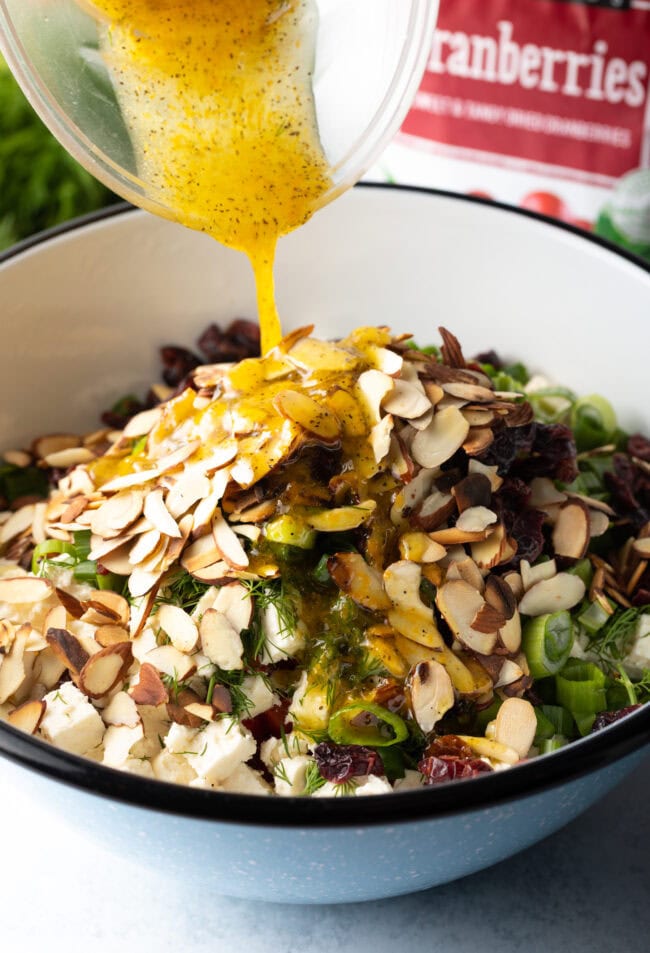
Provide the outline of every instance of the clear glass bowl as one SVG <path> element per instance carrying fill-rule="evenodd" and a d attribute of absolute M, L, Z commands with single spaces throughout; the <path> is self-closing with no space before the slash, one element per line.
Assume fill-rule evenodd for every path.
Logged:
<path fill-rule="evenodd" d="M 321 142 L 330 167 L 332 185 L 322 204 L 361 178 L 398 128 L 415 93 L 425 62 L 438 9 L 438 0 L 315 0 L 319 15 L 313 88 Z M 130 139 L 113 90 L 111 78 L 99 52 L 98 24 L 80 0 L 0 0 L 0 48 L 29 100 L 48 127 L 78 161 L 116 193 L 167 218 L 174 214 L 154 200 L 147 182 L 139 174 Z"/>

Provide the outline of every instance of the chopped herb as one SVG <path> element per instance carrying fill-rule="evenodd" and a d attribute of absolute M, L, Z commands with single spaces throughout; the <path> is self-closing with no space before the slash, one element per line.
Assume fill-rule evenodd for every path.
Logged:
<path fill-rule="evenodd" d="M 623 608 L 618 608 L 604 625 L 589 638 L 588 649 L 605 661 L 613 662 L 623 659 L 630 649 L 640 615 L 650 612 L 650 604 L 641 607 Z"/>
<path fill-rule="evenodd" d="M 210 588 L 209 584 L 203 583 L 196 579 L 184 569 L 178 569 L 169 574 L 161 587 L 153 611 L 162 604 L 171 604 L 189 611 L 194 609 L 206 591 Z"/>
<path fill-rule="evenodd" d="M 311 796 L 327 782 L 320 773 L 318 764 L 314 761 L 311 761 L 308 765 L 305 772 L 305 785 L 303 793 L 303 796 Z"/>

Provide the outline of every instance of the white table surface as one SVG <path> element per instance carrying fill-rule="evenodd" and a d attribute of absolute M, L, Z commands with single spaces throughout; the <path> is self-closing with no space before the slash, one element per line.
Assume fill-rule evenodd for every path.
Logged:
<path fill-rule="evenodd" d="M 305 907 L 254 903 L 226 898 L 194 895 L 166 881 L 165 874 L 88 845 L 71 824 L 23 799 L 18 804 L 3 782 L 0 761 L 0 829 L 2 833 L 3 874 L 0 878 L 0 953 L 193 953 L 194 949 L 218 953 L 411 953 L 434 950 L 438 953 L 476 953 L 495 950 L 504 953 L 647 953 L 650 949 L 650 759 L 628 781 L 567 828 L 518 856 L 456 883 L 399 899 L 343 906 Z M 44 844 L 35 832 L 45 824 L 52 832 Z"/>

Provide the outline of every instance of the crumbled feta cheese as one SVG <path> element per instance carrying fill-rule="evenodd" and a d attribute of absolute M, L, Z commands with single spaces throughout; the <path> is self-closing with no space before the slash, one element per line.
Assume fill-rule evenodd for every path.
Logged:
<path fill-rule="evenodd" d="M 376 795 L 390 792 L 393 790 L 389 781 L 384 776 L 371 775 L 360 779 L 357 783 L 355 793 L 356 796 Z"/>
<path fill-rule="evenodd" d="M 293 757 L 299 755 L 308 753 L 310 749 L 310 744 L 307 739 L 292 732 L 281 738 L 270 738 L 260 744 L 260 753 L 261 759 L 267 768 L 272 772 L 276 765 L 282 758 Z"/>
<path fill-rule="evenodd" d="M 301 727 L 308 729 L 326 728 L 329 718 L 329 707 L 327 699 L 327 686 L 312 685 L 308 687 L 308 679 L 307 672 L 303 671 L 291 701 L 288 720 L 297 722 Z"/>
<path fill-rule="evenodd" d="M 164 749 L 151 759 L 151 765 L 154 776 L 159 780 L 180 784 L 192 784 L 196 779 L 196 773 L 183 755 L 173 753 Z"/>
<path fill-rule="evenodd" d="M 140 723 L 131 727 L 124 725 L 112 725 L 107 728 L 103 739 L 104 747 L 103 763 L 111 767 L 120 768 L 128 758 L 133 746 L 143 739 L 144 735 L 143 725 Z"/>
<path fill-rule="evenodd" d="M 271 787 L 258 772 L 245 764 L 240 764 L 230 776 L 223 781 L 219 787 L 222 790 L 245 794 L 264 795 L 268 795 L 272 793 Z"/>
<path fill-rule="evenodd" d="M 147 778 L 156 778 L 151 764 L 147 759 L 141 758 L 129 758 L 119 766 L 121 770 Z"/>
<path fill-rule="evenodd" d="M 79 689 L 71 682 L 65 682 L 60 688 L 45 695 L 46 711 L 40 726 L 40 734 L 57 747 L 72 753 L 84 755 L 101 743 L 104 735 L 105 727 L 99 714 Z"/>
<path fill-rule="evenodd" d="M 631 677 L 636 678 L 640 678 L 644 669 L 650 668 L 650 613 L 644 613 L 638 618 L 636 628 L 634 641 L 623 663 L 626 670 Z"/>
<path fill-rule="evenodd" d="M 304 755 L 282 758 L 276 765 L 274 771 L 274 781 L 276 794 L 284 796 L 298 796 L 304 793 L 307 767 L 313 763 L 313 759 Z"/>
<path fill-rule="evenodd" d="M 263 661 L 269 665 L 294 656 L 303 647 L 305 638 L 302 626 L 298 623 L 293 630 L 286 628 L 279 616 L 277 609 L 273 604 L 269 604 L 262 612 L 261 622 L 265 637 L 263 656 Z"/>
<path fill-rule="evenodd" d="M 248 699 L 251 707 L 246 712 L 246 718 L 252 718 L 264 712 L 280 703 L 280 699 L 270 688 L 266 680 L 260 676 L 246 676 L 242 682 L 241 689 Z"/>
<path fill-rule="evenodd" d="M 228 778 L 239 765 L 249 759 L 255 752 L 257 746 L 252 734 L 231 718 L 223 718 L 218 721 L 207 724 L 203 729 L 192 729 L 176 724 L 172 725 L 165 740 L 166 748 L 173 753 L 183 752 L 189 763 L 199 777 L 204 777 L 211 782 L 221 782 Z"/>
<path fill-rule="evenodd" d="M 419 771 L 413 770 L 406 770 L 403 778 L 398 779 L 394 782 L 393 789 L 396 791 L 404 791 L 418 789 L 423 786 L 423 777 Z"/>

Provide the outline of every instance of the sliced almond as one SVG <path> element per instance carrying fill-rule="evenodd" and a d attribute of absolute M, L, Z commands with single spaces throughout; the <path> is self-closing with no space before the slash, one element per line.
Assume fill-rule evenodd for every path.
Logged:
<path fill-rule="evenodd" d="M 461 447 L 466 438 L 469 431 L 469 425 L 458 409 L 454 407 L 447 407 L 435 413 L 432 421 L 426 429 L 416 433 L 411 448 L 411 452 L 415 460 L 422 466 L 430 469 L 440 466 L 453 456 L 456 451 Z"/>
<path fill-rule="evenodd" d="M 472 628 L 472 622 L 480 611 L 486 604 L 481 595 L 473 587 L 463 580 L 453 580 L 446 583 L 437 591 L 436 600 L 439 609 L 455 637 L 469 649 L 483 655 L 488 655 L 492 652 L 497 641 L 497 629 L 490 633 L 479 632 Z"/>
<path fill-rule="evenodd" d="M 523 582 L 520 573 L 513 571 L 507 573 L 502 577 L 504 582 L 507 584 L 512 591 L 516 601 L 518 602 L 523 596 L 524 590 Z"/>
<path fill-rule="evenodd" d="M 199 569 L 194 569 L 191 573 L 193 577 L 201 582 L 211 585 L 218 585 L 244 572 L 242 571 L 233 570 L 224 560 L 219 561 Z M 256 578 L 252 575 L 251 578 Z"/>
<path fill-rule="evenodd" d="M 441 664 L 435 661 L 428 660 L 420 662 L 412 671 L 408 681 L 410 692 L 411 705 L 414 717 L 422 731 L 426 734 L 430 733 L 446 712 L 452 708 L 455 702 L 455 696 L 453 686 L 449 674 Z"/>
<path fill-rule="evenodd" d="M 500 643 L 507 654 L 513 654 L 517 652 L 521 645 L 522 630 L 520 617 L 518 611 L 515 611 L 511 618 L 506 621 L 504 625 L 499 628 L 498 634 Z M 494 651 L 499 651 L 498 648 Z"/>
<path fill-rule="evenodd" d="M 2 457 L 5 462 L 14 466 L 21 468 L 25 468 L 31 465 L 33 461 L 33 458 L 31 454 L 22 450 L 10 450 L 3 452 Z"/>
<path fill-rule="evenodd" d="M 114 478 L 101 485 L 102 492 L 117 492 L 127 490 L 131 490 L 137 487 L 143 487 L 147 484 L 159 478 L 163 471 L 158 468 L 153 468 L 125 474 Z"/>
<path fill-rule="evenodd" d="M 390 376 L 395 376 L 399 375 L 402 369 L 404 361 L 401 355 L 392 350 L 383 347 L 371 346 L 369 350 L 371 358 L 377 369 Z"/>
<path fill-rule="evenodd" d="M 104 502 L 97 510 L 93 511 L 90 527 L 93 533 L 104 538 L 108 538 L 120 535 L 124 530 L 135 522 L 142 512 L 144 500 L 143 492 L 136 490 L 129 490 L 115 495 Z"/>
<path fill-rule="evenodd" d="M 560 572 L 550 579 L 541 581 L 532 586 L 525 594 L 519 604 L 519 612 L 529 616 L 536 616 L 573 608 L 584 597 L 586 589 L 584 582 L 576 575 Z"/>
<path fill-rule="evenodd" d="M 81 620 L 97 625 L 101 625 L 109 622 L 124 626 L 128 625 L 130 614 L 129 604 L 125 598 L 116 592 L 108 590 L 96 590 L 86 601 L 86 611 Z"/>
<path fill-rule="evenodd" d="M 207 536 L 202 536 L 185 549 L 181 558 L 181 564 L 191 575 L 197 570 L 202 569 L 215 563 L 221 561 L 221 552 L 217 547 L 211 534 Z"/>
<path fill-rule="evenodd" d="M 198 716 L 193 714 L 188 710 L 188 706 L 195 704 L 203 704 L 201 698 L 194 692 L 187 689 L 178 692 L 170 702 L 166 706 L 168 716 L 173 722 L 195 729 L 204 727 L 205 723 L 203 719 Z"/>
<path fill-rule="evenodd" d="M 549 505 L 562 504 L 567 501 L 567 494 L 557 490 L 552 480 L 546 477 L 534 477 L 530 484 L 531 491 L 530 502 L 530 506 L 542 509 Z"/>
<path fill-rule="evenodd" d="M 163 491 L 160 489 L 154 489 L 147 494 L 144 500 L 144 515 L 155 528 L 161 533 L 169 537 L 176 538 L 180 537 L 181 533 L 176 522 L 169 512 L 165 504 L 163 497 Z"/>
<path fill-rule="evenodd" d="M 24 680 L 26 671 L 25 666 L 25 649 L 30 630 L 30 626 L 21 625 L 15 632 L 10 650 L 8 654 L 0 657 L 0 704 L 5 703 L 21 686 Z"/>
<path fill-rule="evenodd" d="M 74 596 L 66 591 L 57 587 L 55 590 L 56 595 L 61 605 L 66 611 L 70 615 L 75 619 L 80 619 L 84 613 L 84 607 L 80 601 Z M 59 626 L 53 626 L 56 628 Z M 65 626 L 61 626 L 63 629 Z"/>
<path fill-rule="evenodd" d="M 31 528 L 35 512 L 35 504 L 29 504 L 12 513 L 0 529 L 0 544 L 5 543 Z"/>
<path fill-rule="evenodd" d="M 198 641 L 199 634 L 196 624 L 189 614 L 179 607 L 171 604 L 165 604 L 160 607 L 157 615 L 158 621 L 162 629 L 169 637 L 173 646 L 180 651 L 186 653 L 192 652 Z"/>
<path fill-rule="evenodd" d="M 557 555 L 580 560 L 585 554 L 589 545 L 590 535 L 590 516 L 588 507 L 581 500 L 573 499 L 561 506 L 553 530 L 552 539 L 554 550 Z"/>
<path fill-rule="evenodd" d="M 190 714 L 198 718 L 202 721 L 210 722 L 214 720 L 216 712 L 212 705 L 199 702 L 194 702 L 184 706 L 185 710 Z"/>
<path fill-rule="evenodd" d="M 494 435 L 492 429 L 488 427 L 470 427 L 467 436 L 462 445 L 464 451 L 470 457 L 478 455 L 484 452 L 492 443 L 494 439 Z"/>
<path fill-rule="evenodd" d="M 381 418 L 381 406 L 386 397 L 391 393 L 395 385 L 393 378 L 379 370 L 369 370 L 362 373 L 359 377 L 357 384 L 361 399 L 367 413 L 371 426 L 377 425 Z"/>
<path fill-rule="evenodd" d="M 11 604 L 32 604 L 46 600 L 54 592 L 54 587 L 48 580 L 26 575 L 13 577 L 7 576 L 0 578 L 0 603 L 5 602 Z"/>
<path fill-rule="evenodd" d="M 41 700 L 32 700 L 24 703 L 11 711 L 7 716 L 7 720 L 12 726 L 29 734 L 35 734 L 39 727 L 46 710 L 46 702 Z"/>
<path fill-rule="evenodd" d="M 77 435 L 67 434 L 51 434 L 39 438 L 32 443 L 32 452 L 38 459 L 44 459 L 51 454 L 71 448 L 80 446 L 81 440 Z"/>
<path fill-rule="evenodd" d="M 498 475 L 498 466 L 489 466 L 474 458 L 470 458 L 468 465 L 468 470 L 469 474 L 480 473 L 486 476 L 490 482 L 492 492 L 496 492 L 500 488 L 503 483 L 503 478 Z"/>
<path fill-rule="evenodd" d="M 128 641 L 130 637 L 128 631 L 121 626 L 108 623 L 97 627 L 95 631 L 95 639 L 100 646 L 107 647 L 122 642 Z"/>
<path fill-rule="evenodd" d="M 517 608 L 517 601 L 512 590 L 506 581 L 501 577 L 493 575 L 489 575 L 485 581 L 485 599 L 488 604 L 492 606 L 500 612 L 506 620 L 512 618 Z"/>
<path fill-rule="evenodd" d="M 251 622 L 253 611 L 253 600 L 249 591 L 242 583 L 235 582 L 220 587 L 212 606 L 217 611 L 225 616 L 235 630 L 239 633 L 248 628 Z"/>
<path fill-rule="evenodd" d="M 327 566 L 330 575 L 338 587 L 352 599 L 356 604 L 373 611 L 385 611 L 390 607 L 391 603 L 384 589 L 382 575 L 367 563 L 360 553 L 344 553 L 333 554 L 328 560 Z"/>
<path fill-rule="evenodd" d="M 457 520 L 455 525 L 458 530 L 472 532 L 472 533 L 484 531 L 497 522 L 497 516 L 495 512 L 485 506 L 479 505 L 475 505 L 463 510 Z"/>
<path fill-rule="evenodd" d="M 414 512 L 411 522 L 415 525 L 429 532 L 436 531 L 456 510 L 456 503 L 452 495 L 435 489 L 421 503 Z"/>
<path fill-rule="evenodd" d="M 529 701 L 518 698 L 507 698 L 500 707 L 496 717 L 495 732 L 494 740 L 516 751 L 521 759 L 526 758 L 531 747 L 537 730 L 537 721 L 534 708 Z"/>
<path fill-rule="evenodd" d="M 557 565 L 554 559 L 543 561 L 533 566 L 526 560 L 521 559 L 519 568 L 524 591 L 526 591 L 538 582 L 547 579 L 553 578 L 557 572 Z"/>
<path fill-rule="evenodd" d="M 196 664 L 193 658 L 178 651 L 172 644 L 158 647 L 148 652 L 145 657 L 146 662 L 150 664 L 157 670 L 178 681 L 182 681 L 189 677 L 196 669 Z"/>
<path fill-rule="evenodd" d="M 637 539 L 632 543 L 632 548 L 636 554 L 644 559 L 650 559 L 650 537 L 643 538 Z"/>
<path fill-rule="evenodd" d="M 448 567 L 446 577 L 447 580 L 458 579 L 463 579 L 475 589 L 482 594 L 485 587 L 483 577 L 475 562 L 469 557 L 451 561 Z"/>
<path fill-rule="evenodd" d="M 484 602 L 470 623 L 470 627 L 478 632 L 485 633 L 493 633 L 505 625 L 507 620 L 501 611 Z"/>
<path fill-rule="evenodd" d="M 474 531 L 464 530 L 456 526 L 440 529 L 434 531 L 429 534 L 431 539 L 444 546 L 453 546 L 485 540 L 489 533 L 489 529 Z"/>
<path fill-rule="evenodd" d="M 340 422 L 333 412 L 323 403 L 301 392 L 292 390 L 285 390 L 276 395 L 273 402 L 275 407 L 281 414 L 297 423 L 310 433 L 325 441 L 330 442 L 337 440 L 341 433 L 341 426 Z"/>
<path fill-rule="evenodd" d="M 90 657 L 88 653 L 77 638 L 65 629 L 50 628 L 46 634 L 46 639 L 50 647 L 60 660 L 73 675 L 78 676 Z"/>
<path fill-rule="evenodd" d="M 472 751 L 480 757 L 485 757 L 506 764 L 516 764 L 520 759 L 520 755 L 518 751 L 511 747 L 493 739 L 459 735 L 458 737 L 470 747 Z"/>
<path fill-rule="evenodd" d="M 218 508 L 212 522 L 212 533 L 215 545 L 222 559 L 235 569 L 245 569 L 248 565 L 249 559 L 239 539 Z"/>
<path fill-rule="evenodd" d="M 204 614 L 200 622 L 199 628 L 203 652 L 211 661 L 220 668 L 228 670 L 235 670 L 243 668 L 243 646 L 239 634 L 225 616 L 213 609 L 208 609 Z"/>
<path fill-rule="evenodd" d="M 381 421 L 372 427 L 369 436 L 370 445 L 376 462 L 381 463 L 389 452 L 391 444 L 391 436 L 394 425 L 394 419 L 391 414 L 387 414 Z"/>
<path fill-rule="evenodd" d="M 66 469 L 90 462 L 95 459 L 95 455 L 90 449 L 81 446 L 61 450 L 51 453 L 44 457 L 44 462 L 48 467 Z"/>
<path fill-rule="evenodd" d="M 589 532 L 591 538 L 596 538 L 604 534 L 610 528 L 610 517 L 603 511 L 589 508 Z"/>
<path fill-rule="evenodd" d="M 175 482 L 166 499 L 166 507 L 173 518 L 177 519 L 189 510 L 194 504 L 210 495 L 211 489 L 210 479 L 201 473 L 188 471 Z"/>
<path fill-rule="evenodd" d="M 133 698 L 122 690 L 114 695 L 101 713 L 102 719 L 106 725 L 125 725 L 129 727 L 134 727 L 141 723 L 141 718 Z"/>
<path fill-rule="evenodd" d="M 129 693 L 134 702 L 139 705 L 156 706 L 167 703 L 169 699 L 168 693 L 157 670 L 152 664 L 146 662 L 141 665 L 139 672 L 139 681 L 129 689 Z"/>
<path fill-rule="evenodd" d="M 431 409 L 431 402 L 421 387 L 402 379 L 397 379 L 392 389 L 387 393 L 382 402 L 383 410 L 388 413 L 406 419 L 419 418 Z"/>
<path fill-rule="evenodd" d="M 478 403 L 483 402 L 489 402 L 493 400 L 495 395 L 493 389 L 477 384 L 471 384 L 463 382 L 450 382 L 443 383 L 443 390 L 449 395 L 460 398 L 464 400 Z"/>
<path fill-rule="evenodd" d="M 399 541 L 399 548 L 402 559 L 409 560 L 420 563 L 433 563 L 438 561 L 446 555 L 446 548 L 440 544 L 433 541 L 430 536 L 423 532 L 414 532 L 403 533 Z"/>
<path fill-rule="evenodd" d="M 517 663 L 507 658 L 503 663 L 497 680 L 494 687 L 501 688 L 508 686 L 520 680 L 524 673 Z"/>
<path fill-rule="evenodd" d="M 162 570 L 156 571 L 151 571 L 138 567 L 132 571 L 128 579 L 128 587 L 130 595 L 135 599 L 139 598 L 149 593 L 157 587 L 163 575 Z"/>
<path fill-rule="evenodd" d="M 358 399 L 346 390 L 338 389 L 329 396 L 329 405 L 341 423 L 343 436 L 356 437 L 365 436 L 367 432 L 367 423 L 363 410 Z"/>
<path fill-rule="evenodd" d="M 509 560 L 515 554 L 506 535 L 504 526 L 499 523 L 492 533 L 486 539 L 472 543 L 471 548 L 472 557 L 480 569 L 490 569 Z"/>
<path fill-rule="evenodd" d="M 162 407 L 158 406 L 141 412 L 137 414 L 128 421 L 122 432 L 124 438 L 137 438 L 149 433 L 160 421 L 162 414 Z"/>
<path fill-rule="evenodd" d="M 136 541 L 130 549 L 128 557 L 129 561 L 133 566 L 137 566 L 153 554 L 159 548 L 161 541 L 161 532 L 157 529 L 153 529 L 143 533 L 137 537 Z"/>

